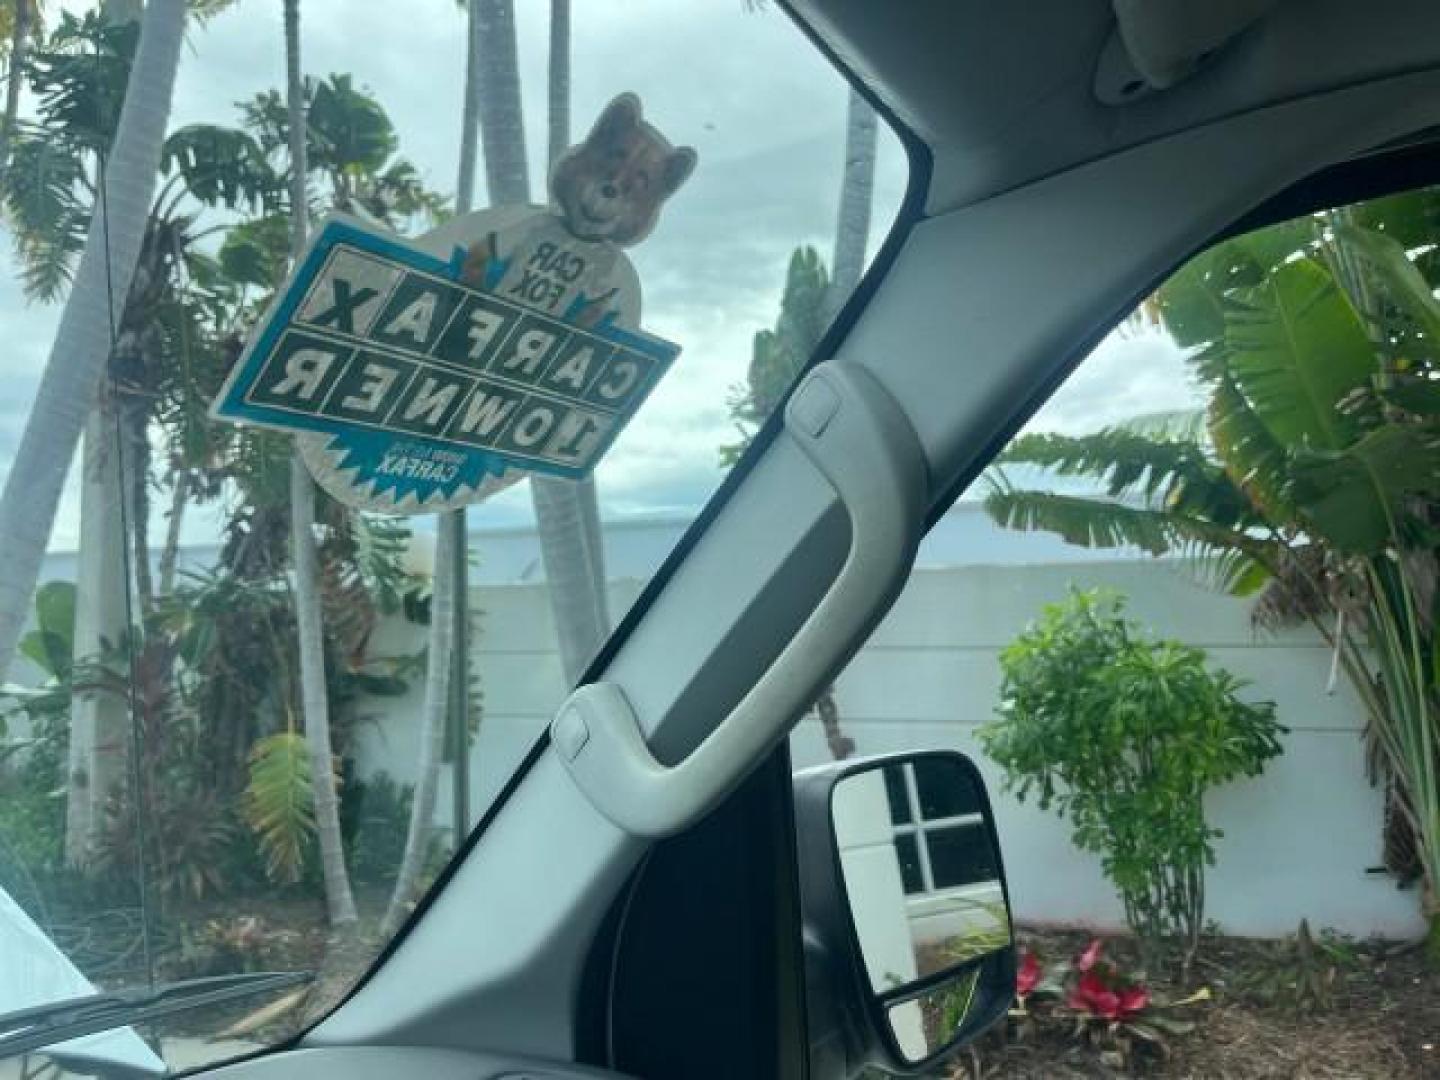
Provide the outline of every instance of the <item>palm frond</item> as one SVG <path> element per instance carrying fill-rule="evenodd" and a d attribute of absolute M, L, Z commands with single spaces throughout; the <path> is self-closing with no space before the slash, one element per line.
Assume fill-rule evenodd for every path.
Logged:
<path fill-rule="evenodd" d="M 1002 474 L 992 475 L 984 504 L 987 513 L 1001 526 L 1020 531 L 1043 531 L 1057 534 L 1068 543 L 1088 548 L 1137 548 L 1152 555 L 1181 555 L 1227 591 L 1242 594 L 1259 586 L 1265 568 L 1274 557 L 1271 543 L 1250 533 L 1168 510 L 1131 506 L 1107 500 L 1038 491 L 1016 489 Z"/>
<path fill-rule="evenodd" d="M 1159 441 L 1184 443 L 1204 447 L 1209 443 L 1204 409 L 1176 409 L 1142 414 L 1116 423 L 1113 429 Z"/>
<path fill-rule="evenodd" d="M 28 297 L 46 302 L 56 299 L 69 283 L 75 263 L 84 247 L 90 214 L 79 193 L 86 177 L 80 154 L 68 147 L 52 142 L 41 132 L 27 133 L 14 142 L 5 176 L 4 199 L 20 262 L 23 289 Z"/>
<path fill-rule="evenodd" d="M 1049 469 L 1063 476 L 1089 476 L 1099 481 L 1111 500 L 1137 500 L 1149 507 L 1204 518 L 1224 526 L 1243 526 L 1257 523 L 1253 508 L 1199 438 L 1167 438 L 1143 434 L 1121 426 L 1085 435 L 1028 434 L 1015 440 L 998 459 L 1003 463 L 1023 463 Z"/>
<path fill-rule="evenodd" d="M 247 131 L 209 124 L 192 124 L 175 131 L 166 140 L 162 151 L 161 171 L 167 174 L 175 172 L 183 178 L 188 194 L 202 203 L 237 208 L 274 210 L 279 207 L 283 189 L 283 181 L 267 160 L 263 148 Z"/>
<path fill-rule="evenodd" d="M 267 872 L 273 880 L 294 882 L 298 879 L 306 849 L 315 831 L 311 767 L 304 736 L 293 732 L 281 732 L 263 738 L 256 743 L 250 755 L 248 783 L 245 796 L 245 817 L 256 835 L 266 859 Z"/>

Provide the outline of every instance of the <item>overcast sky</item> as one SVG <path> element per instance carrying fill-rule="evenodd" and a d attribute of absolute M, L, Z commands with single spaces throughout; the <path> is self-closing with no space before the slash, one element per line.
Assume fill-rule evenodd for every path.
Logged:
<path fill-rule="evenodd" d="M 640 94 L 648 117 L 676 143 L 695 146 L 700 163 L 692 179 L 667 208 L 653 236 L 632 252 L 645 290 L 644 326 L 683 346 L 678 363 L 598 469 L 603 511 L 609 515 L 697 510 L 721 480 L 716 447 L 734 439 L 725 404 L 730 388 L 743 380 L 753 333 L 773 323 L 786 262 L 797 244 L 815 244 L 828 260 L 842 164 L 846 87 L 778 10 L 747 12 L 741 0 L 577 0 L 573 17 L 573 118 L 578 138 L 606 100 L 626 89 Z M 398 128 L 402 153 L 419 167 L 430 186 L 451 194 L 457 169 L 464 15 L 453 0 L 303 0 L 302 65 L 311 74 L 349 73 L 377 96 Z M 240 0 L 233 10 L 190 32 L 176 89 L 173 124 L 236 121 L 234 103 L 283 82 L 280 0 Z M 1108 339 L 1037 419 L 1035 427 L 1079 431 L 1140 413 L 1191 406 L 1196 402 L 1175 349 L 1159 334 Z M 58 320 L 59 306 L 26 306 L 12 271 L 0 276 L 0 372 L 9 391 L 0 402 L 0 471 L 8 467 Z M 517 0 L 521 73 L 534 196 L 542 195 L 548 3 Z M 877 245 L 894 218 L 905 184 L 904 158 L 893 136 L 882 131 L 872 242 Z M 471 512 L 475 526 L 528 519 L 529 497 L 522 485 Z M 78 528 L 78 499 L 71 483 L 56 524 L 51 548 L 74 548 Z M 197 515 L 186 530 L 189 542 L 214 542 L 216 519 Z"/>

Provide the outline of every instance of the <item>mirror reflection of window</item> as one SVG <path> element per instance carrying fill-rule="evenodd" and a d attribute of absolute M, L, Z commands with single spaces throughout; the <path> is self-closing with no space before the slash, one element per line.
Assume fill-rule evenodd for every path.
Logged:
<path fill-rule="evenodd" d="M 861 946 L 873 990 L 883 993 L 995 951 L 1010 942 L 1010 929 L 997 855 L 991 842 L 984 800 L 970 773 L 953 758 L 924 756 L 845 777 L 834 788 L 834 819 L 842 867 Z"/>

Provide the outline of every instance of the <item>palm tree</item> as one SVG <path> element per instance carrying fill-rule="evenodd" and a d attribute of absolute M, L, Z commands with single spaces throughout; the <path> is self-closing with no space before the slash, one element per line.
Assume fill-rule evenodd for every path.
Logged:
<path fill-rule="evenodd" d="M 36 14 L 34 0 L 13 0 L 9 14 L 10 41 L 7 62 L 7 81 L 3 115 L 0 119 L 0 177 L 8 164 L 10 148 L 18 116 L 22 74 L 25 66 L 27 48 L 34 26 Z"/>
<path fill-rule="evenodd" d="M 1326 640 L 1366 710 L 1370 758 L 1386 779 L 1392 811 L 1409 830 L 1387 829 L 1387 860 L 1393 870 L 1411 856 L 1426 880 L 1424 911 L 1430 917 L 1432 954 L 1440 958 L 1440 701 L 1430 664 L 1437 642 L 1433 605 L 1440 555 L 1434 527 L 1440 519 L 1440 351 L 1440 307 L 1432 245 L 1436 194 L 1419 192 L 1277 226 L 1221 244 L 1186 264 L 1156 295 L 1154 310 L 1177 343 L 1192 348 L 1190 366 L 1209 395 L 1203 432 L 1167 424 L 1112 428 L 1087 436 L 1028 435 L 1011 444 L 1002 459 L 1100 479 L 1104 498 L 1015 488 L 1002 473 L 993 480 L 986 507 L 1003 526 L 1051 531 L 1082 546 L 1134 546 L 1155 554 L 1186 553 L 1200 557 L 1216 585 L 1239 595 L 1262 589 L 1255 612 L 1261 622 L 1307 621 Z"/>
<path fill-rule="evenodd" d="M 831 321 L 857 286 L 864 269 L 871 220 L 878 131 L 877 115 L 867 101 L 852 87 L 848 99 L 843 174 L 831 267 L 831 283 L 826 305 L 826 322 Z"/>
<path fill-rule="evenodd" d="M 530 482 L 549 594 L 565 676 L 569 683 L 577 682 L 609 632 L 603 573 L 597 573 L 601 554 L 587 540 L 585 523 L 599 516 L 587 510 L 578 484 L 534 476 Z M 480 123 L 489 197 L 492 205 L 523 205 L 531 201 L 517 56 L 513 0 L 481 0 L 481 96 Z"/>
<path fill-rule="evenodd" d="M 548 76 L 547 176 L 571 144 L 571 125 L 570 0 L 551 0 Z M 574 483 L 571 488 L 579 510 L 579 521 L 592 597 L 596 607 L 594 629 L 589 632 L 592 637 L 591 655 L 608 634 L 610 627 L 604 558 L 603 532 L 598 507 L 598 489 L 592 475 Z M 577 681 L 584 671 L 567 666 L 566 671 L 572 682 Z M 557 524 L 557 530 L 566 526 Z"/>
<path fill-rule="evenodd" d="M 87 418 L 81 457 L 81 511 L 72 666 L 102 664 L 107 651 L 126 638 L 126 621 L 122 523 L 119 505 L 123 490 L 113 406 L 109 392 L 102 389 L 100 401 Z M 73 687 L 70 703 L 70 735 L 68 749 L 65 852 L 66 864 L 83 870 L 92 864 L 104 828 L 104 807 L 125 781 L 125 754 L 129 715 L 125 696 L 106 680 L 91 679 Z"/>
<path fill-rule="evenodd" d="M 144 12 L 139 42 L 97 202 L 90 217 L 86 243 L 38 391 L 0 500 L 0 670 L 8 669 L 47 545 L 65 475 L 91 407 L 112 342 L 112 327 L 119 319 L 118 302 L 127 295 L 143 238 L 156 181 L 185 21 L 185 0 L 151 0 Z"/>
<path fill-rule="evenodd" d="M 194 245 L 206 235 L 192 214 L 180 209 L 187 190 L 172 165 L 187 143 L 183 131 L 165 139 L 160 171 L 169 175 L 152 202 L 130 288 L 120 313 L 106 364 L 108 379 L 87 422 L 80 477 L 82 490 L 78 642 L 81 660 L 93 660 L 126 636 L 124 545 L 133 540 L 135 581 L 142 611 L 150 608 L 149 554 L 147 538 L 150 430 L 152 421 L 184 400 L 174 323 L 192 314 L 182 279 L 203 260 Z M 116 21 L 109 8 L 81 19 L 65 14 L 51 36 L 32 52 L 28 67 L 37 102 L 36 116 L 10 138 L 12 169 L 0 177 L 28 297 L 44 301 L 60 297 L 81 255 L 101 173 L 101 156 L 114 139 L 120 101 L 132 67 L 138 28 L 134 22 Z M 126 710 L 123 695 L 112 686 L 87 686 L 75 695 L 67 809 L 67 857 L 73 865 L 88 865 L 103 821 L 98 811 L 123 776 Z"/>
<path fill-rule="evenodd" d="M 455 656 L 457 619 L 468 620 L 465 574 L 468 546 L 467 514 L 463 509 L 443 514 L 437 531 L 432 578 L 432 599 L 417 775 L 400 867 L 380 929 L 383 936 L 393 935 L 406 915 L 421 873 L 431 833 L 453 682 L 465 687 L 468 656 Z M 477 156 L 481 14 L 478 0 L 467 0 L 466 78 L 463 92 L 461 144 L 456 201 L 457 215 L 472 209 Z M 465 753 L 465 717 L 452 717 L 457 737 L 455 780 L 458 789 L 464 773 L 458 755 Z M 456 818 L 454 844 L 458 851 L 467 821 Z"/>
<path fill-rule="evenodd" d="M 358 918 L 345 862 L 339 819 L 326 681 L 322 611 L 317 580 L 317 560 L 314 527 L 316 494 L 313 482 L 299 454 L 291 454 L 291 526 L 297 631 L 300 658 L 302 716 L 309 751 L 316 837 L 319 845 L 329 918 L 334 927 L 357 922 Z M 291 190 L 292 259 L 299 261 L 306 243 L 308 205 L 306 151 L 306 120 L 299 50 L 299 0 L 283 0 Z"/>

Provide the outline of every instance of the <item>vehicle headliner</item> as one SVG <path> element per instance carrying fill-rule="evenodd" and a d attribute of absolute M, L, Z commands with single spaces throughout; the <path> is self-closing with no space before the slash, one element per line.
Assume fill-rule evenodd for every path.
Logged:
<path fill-rule="evenodd" d="M 907 0 L 902 4 L 857 0 L 792 0 L 795 14 L 874 93 L 879 101 L 929 147 L 935 160 L 926 209 L 932 214 L 965 205 L 1114 152 L 1218 119 L 1309 94 L 1440 64 L 1440 14 L 1432 0 L 1288 0 L 1217 53 L 1199 73 L 1175 87 L 1119 106 L 1101 104 L 1094 92 L 1097 63 L 1116 25 L 1109 0 Z"/>

